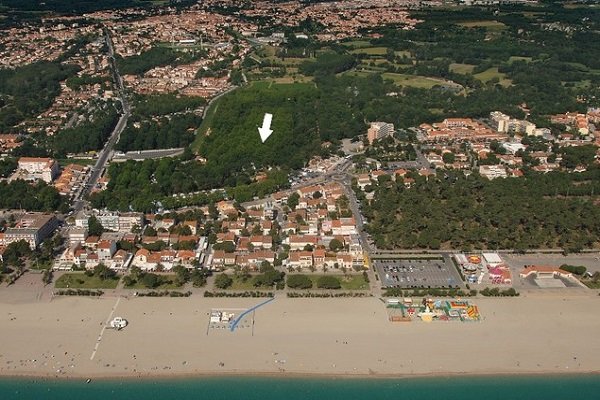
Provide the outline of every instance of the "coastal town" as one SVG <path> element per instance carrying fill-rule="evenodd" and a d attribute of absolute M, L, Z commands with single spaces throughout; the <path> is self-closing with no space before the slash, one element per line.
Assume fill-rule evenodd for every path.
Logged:
<path fill-rule="evenodd" d="M 600 322 L 590 314 L 600 298 L 600 236 L 598 229 L 600 150 L 600 70 L 591 57 L 560 60 L 567 53 L 546 54 L 528 44 L 553 31 L 559 41 L 593 31 L 597 20 L 575 27 L 550 6 L 534 1 L 457 2 L 400 0 L 304 2 L 210 0 L 150 6 L 92 7 L 78 13 L 49 12 L 18 24 L 11 22 L 20 12 L 7 11 L 0 37 L 0 301 L 7 338 L 31 347 L 0 349 L 0 376 L 89 377 L 139 377 L 187 374 L 323 374 L 351 376 L 477 373 L 585 373 L 597 371 L 600 349 L 592 340 Z M 545 94 L 534 74 L 545 68 L 556 81 Z M 497 345 L 521 329 L 531 338 L 499 350 Z M 514 19 L 513 10 L 526 13 L 528 32 Z M 586 351 L 572 348 L 572 340 L 590 344 Z M 480 52 L 460 49 L 464 39 Z M 549 7 L 541 17 L 529 8 Z M 504 36 L 520 40 L 512 49 Z M 566 9 L 579 19 L 579 6 Z M 47 338 L 37 340 L 41 324 Z M 406 345 L 417 338 L 423 346 Z"/>

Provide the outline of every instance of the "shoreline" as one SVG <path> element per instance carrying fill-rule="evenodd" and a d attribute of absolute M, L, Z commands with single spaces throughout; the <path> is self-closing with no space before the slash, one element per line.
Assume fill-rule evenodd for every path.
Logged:
<path fill-rule="evenodd" d="M 589 376 L 600 376 L 600 370 L 584 372 L 576 371 L 562 372 L 550 372 L 546 371 L 534 372 L 484 372 L 464 373 L 458 372 L 436 373 L 400 374 L 373 374 L 353 373 L 343 374 L 296 372 L 226 372 L 218 373 L 214 372 L 200 373 L 156 374 L 136 375 L 132 374 L 116 375 L 81 376 L 63 376 L 33 375 L 26 373 L 19 373 L 12 375 L 0 375 L 0 380 L 28 380 L 41 381 L 70 382 L 91 380 L 90 384 L 96 381 L 137 381 L 152 380 L 169 381 L 203 379 L 250 378 L 299 379 L 348 380 L 400 380 L 448 378 L 462 377 L 467 378 L 502 377 L 521 377 L 525 378 L 540 377 L 562 377 Z"/>

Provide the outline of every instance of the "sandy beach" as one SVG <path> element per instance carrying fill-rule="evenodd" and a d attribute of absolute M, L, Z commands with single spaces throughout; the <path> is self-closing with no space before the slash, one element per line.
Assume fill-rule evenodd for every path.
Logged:
<path fill-rule="evenodd" d="M 385 305 L 378 298 L 336 299 L 291 299 L 280 297 L 250 314 L 235 332 L 224 329 L 209 328 L 210 309 L 229 309 L 237 313 L 259 303 L 265 299 L 165 298 L 105 298 L 59 297 L 49 301 L 2 303 L 0 317 L 3 339 L 0 349 L 0 376 L 20 375 L 71 378 L 126 377 L 220 374 L 304 374 L 380 376 L 422 374 L 561 373 L 600 372 L 600 344 L 597 340 L 600 324 L 596 311 L 600 305 L 600 297 L 590 291 L 589 295 L 543 294 L 517 298 L 495 299 L 479 298 L 475 300 L 483 316 L 482 322 L 393 323 L 388 321 Z M 129 319 L 130 325 L 122 331 L 104 329 L 106 321 L 114 315 Z"/>

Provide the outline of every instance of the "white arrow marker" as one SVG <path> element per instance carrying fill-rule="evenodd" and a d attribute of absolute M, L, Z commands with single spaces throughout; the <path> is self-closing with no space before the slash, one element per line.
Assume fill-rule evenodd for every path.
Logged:
<path fill-rule="evenodd" d="M 273 132 L 270 128 L 271 123 L 272 119 L 272 114 L 268 113 L 265 113 L 262 127 L 259 127 L 258 129 L 262 142 L 264 143 L 272 133 Z"/>

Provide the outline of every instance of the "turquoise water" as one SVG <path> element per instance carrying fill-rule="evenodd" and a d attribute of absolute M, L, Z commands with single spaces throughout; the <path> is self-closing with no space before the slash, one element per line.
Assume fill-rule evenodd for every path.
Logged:
<path fill-rule="evenodd" d="M 90 383 L 70 381 L 33 381 L 29 379 L 0 379 L 0 400 L 22 399 L 67 400 L 71 399 L 134 400 L 202 399 L 213 400 L 310 400 L 314 399 L 341 400 L 367 399 L 422 400 L 557 400 L 600 399 L 600 375 L 581 375 L 583 376 L 471 377 L 375 379 L 239 378 L 213 378 L 146 380 L 95 380 Z"/>

